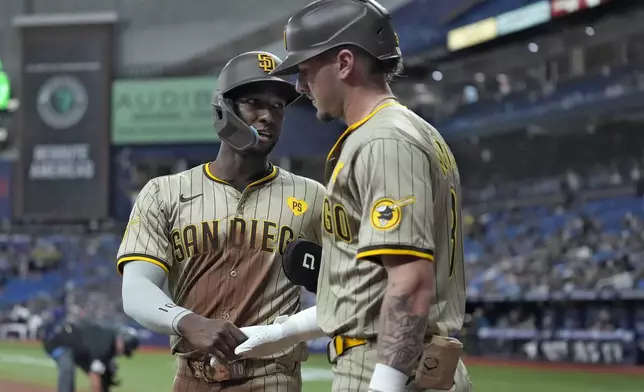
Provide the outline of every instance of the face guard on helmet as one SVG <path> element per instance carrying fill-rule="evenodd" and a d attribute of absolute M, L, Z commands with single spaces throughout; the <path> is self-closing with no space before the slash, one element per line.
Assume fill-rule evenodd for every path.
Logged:
<path fill-rule="evenodd" d="M 287 56 L 281 64 L 272 71 L 270 75 L 288 75 L 298 73 L 298 65 L 331 49 L 345 45 L 353 45 L 359 47 L 379 60 L 388 60 L 402 58 L 398 37 L 391 21 L 391 16 L 384 7 L 374 0 L 318 0 L 309 4 L 289 19 L 284 31 L 284 40 Z"/>
<path fill-rule="evenodd" d="M 219 74 L 218 85 L 214 93 L 213 104 L 214 127 L 220 138 L 237 151 L 245 151 L 253 148 L 257 143 L 259 139 L 258 133 L 253 127 L 246 124 L 235 112 L 234 102 L 229 97 L 230 93 L 235 89 L 251 84 L 260 83 L 270 84 L 276 94 L 285 100 L 287 106 L 300 97 L 292 83 L 280 77 L 269 75 L 273 70 L 281 64 L 281 60 L 276 56 L 268 52 L 255 51 L 242 54 L 230 60 Z"/>

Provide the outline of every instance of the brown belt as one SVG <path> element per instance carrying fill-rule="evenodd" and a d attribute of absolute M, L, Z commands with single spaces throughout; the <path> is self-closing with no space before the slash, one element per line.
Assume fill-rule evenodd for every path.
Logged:
<path fill-rule="evenodd" d="M 189 358 L 183 357 L 179 358 L 179 365 L 178 374 L 181 376 L 198 379 L 210 383 L 234 384 L 241 381 L 242 382 L 254 377 L 268 376 L 277 373 L 296 373 L 298 363 L 287 359 L 249 359 L 236 361 L 225 365 L 220 363 L 210 366 L 210 356 L 201 356 L 196 358 Z"/>

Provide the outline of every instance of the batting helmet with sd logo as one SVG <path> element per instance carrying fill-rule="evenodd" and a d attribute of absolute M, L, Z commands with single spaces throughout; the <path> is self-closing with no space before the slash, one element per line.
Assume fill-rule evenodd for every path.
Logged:
<path fill-rule="evenodd" d="M 248 125 L 237 116 L 234 104 L 230 97 L 236 89 L 255 83 L 269 83 L 274 85 L 274 91 L 285 100 L 287 106 L 300 96 L 292 82 L 280 77 L 271 75 L 270 72 L 281 64 L 281 60 L 276 56 L 270 53 L 261 51 L 252 51 L 236 56 L 225 65 L 219 76 L 213 99 L 213 106 L 214 126 L 220 138 L 238 151 L 243 151 L 254 147 L 258 140 L 258 133 L 253 127 Z"/>
<path fill-rule="evenodd" d="M 309 4 L 289 19 L 284 32 L 284 42 L 288 57 L 270 74 L 275 75 L 287 75 L 297 73 L 299 64 L 327 51 L 345 45 L 353 45 L 359 47 L 374 57 L 381 61 L 398 59 L 402 57 L 398 38 L 391 21 L 391 16 L 384 7 L 374 0 L 318 0 Z"/>

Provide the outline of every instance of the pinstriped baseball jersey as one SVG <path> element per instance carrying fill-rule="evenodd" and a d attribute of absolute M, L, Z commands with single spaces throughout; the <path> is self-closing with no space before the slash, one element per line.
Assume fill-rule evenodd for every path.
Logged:
<path fill-rule="evenodd" d="M 281 268 L 281 256 L 288 243 L 296 238 L 305 238 L 320 244 L 320 220 L 324 189 L 322 185 L 314 181 L 271 166 L 270 174 L 251 184 L 242 192 L 212 174 L 207 164 L 180 173 L 153 179 L 146 184 L 137 198 L 118 253 L 117 268 L 121 274 L 124 263 L 134 260 L 143 260 L 159 266 L 167 272 L 170 293 L 176 304 L 206 317 L 226 319 L 239 326 L 271 324 L 278 315 L 296 313 L 300 306 L 300 289 L 289 282 Z M 183 339 L 172 336 L 173 353 L 183 354 L 193 351 Z M 306 347 L 301 345 L 286 354 L 293 360 L 299 361 L 306 358 Z"/>
<path fill-rule="evenodd" d="M 327 163 L 328 182 L 323 211 L 323 257 L 318 285 L 317 306 L 318 321 L 324 332 L 331 336 L 340 335 L 358 338 L 369 338 L 377 335 L 380 309 L 387 281 L 386 272 L 378 259 L 384 255 L 411 255 L 426 260 L 434 265 L 436 290 L 434 302 L 430 308 L 428 334 L 455 332 L 462 327 L 465 305 L 464 257 L 461 224 L 460 185 L 458 169 L 451 152 L 438 132 L 430 125 L 405 107 L 392 101 L 381 105 L 364 119 L 348 128 L 330 152 Z"/>

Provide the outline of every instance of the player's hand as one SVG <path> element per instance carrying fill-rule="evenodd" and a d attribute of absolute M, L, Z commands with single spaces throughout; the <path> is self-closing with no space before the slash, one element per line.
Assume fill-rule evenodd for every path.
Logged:
<path fill-rule="evenodd" d="M 235 348 L 240 344 L 247 340 L 247 336 L 237 327 L 232 323 L 228 321 L 219 319 L 209 319 L 193 313 L 185 316 L 180 320 L 177 326 L 178 332 L 190 343 L 192 347 L 200 352 L 209 353 L 222 362 L 232 361 L 237 359 L 234 353 Z"/>
<path fill-rule="evenodd" d="M 276 353 L 286 348 L 284 340 L 284 332 L 282 326 L 278 324 L 243 327 L 240 330 L 249 338 L 234 349 L 234 353 L 242 358 L 253 358 L 262 357 Z"/>

